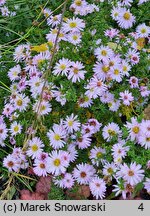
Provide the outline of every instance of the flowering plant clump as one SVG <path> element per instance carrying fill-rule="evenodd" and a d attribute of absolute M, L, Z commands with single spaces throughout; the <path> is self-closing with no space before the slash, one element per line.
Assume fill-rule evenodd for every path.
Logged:
<path fill-rule="evenodd" d="M 0 168 L 1 176 L 0 181 L 5 182 L 6 186 L 1 189 L 1 199 L 53 199 L 69 199 L 73 198 L 82 199 L 118 199 L 119 195 L 124 199 L 140 196 L 142 190 L 149 199 L 150 191 L 150 118 L 147 113 L 150 98 L 149 53 L 150 35 L 149 16 L 150 0 L 134 0 L 113 1 L 97 0 L 93 1 L 79 0 L 64 0 L 51 3 L 39 1 L 40 6 L 38 10 L 40 14 L 35 16 L 32 22 L 27 20 L 28 30 L 23 29 L 22 36 L 18 33 L 14 34 L 14 29 L 7 33 L 13 41 L 4 41 L 1 51 L 1 64 L 0 81 L 1 87 L 0 94 L 2 102 L 0 106 L 0 152 L 1 164 Z M 16 4 L 9 6 L 16 8 L 15 17 L 16 21 L 22 7 Z M 9 1 L 2 0 L 0 4 L 0 11 L 4 10 L 5 4 L 9 5 Z M 39 191 L 39 186 L 43 181 L 45 186 L 44 192 Z M 6 12 L 2 12 L 2 17 L 6 16 Z M 3 30 L 8 31 L 7 27 Z M 35 4 L 33 0 L 33 9 Z"/>

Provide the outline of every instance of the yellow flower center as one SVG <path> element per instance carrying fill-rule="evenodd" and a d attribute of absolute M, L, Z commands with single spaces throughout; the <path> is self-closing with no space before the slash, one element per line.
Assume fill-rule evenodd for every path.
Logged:
<path fill-rule="evenodd" d="M 40 107 L 40 111 L 44 111 L 46 109 L 45 105 L 43 105 Z"/>
<path fill-rule="evenodd" d="M 20 106 L 22 106 L 23 103 L 21 99 L 18 99 L 17 101 L 17 105 Z"/>
<path fill-rule="evenodd" d="M 54 16 L 53 19 L 53 21 L 57 21 L 58 20 L 57 16 Z"/>
<path fill-rule="evenodd" d="M 60 159 L 55 159 L 53 163 L 54 163 L 54 165 L 58 167 L 59 166 L 61 162 L 60 163 Z"/>
<path fill-rule="evenodd" d="M 113 173 L 113 169 L 111 167 L 107 169 L 107 171 L 111 176 Z"/>
<path fill-rule="evenodd" d="M 110 129 L 108 131 L 109 135 L 114 136 L 116 133 L 114 130 Z"/>
<path fill-rule="evenodd" d="M 146 141 L 150 142 L 150 137 L 148 137 L 147 136 Z"/>
<path fill-rule="evenodd" d="M 73 121 L 71 119 L 68 123 L 69 126 L 71 127 L 73 125 Z"/>
<path fill-rule="evenodd" d="M 40 82 L 36 82 L 35 85 L 37 87 L 39 87 L 40 86 Z"/>
<path fill-rule="evenodd" d="M 70 28 L 73 28 L 77 27 L 77 23 L 76 22 L 72 22 L 69 24 Z"/>
<path fill-rule="evenodd" d="M 82 5 L 82 1 L 80 0 L 75 0 L 75 4 L 78 6 L 81 6 Z"/>
<path fill-rule="evenodd" d="M 61 70 L 65 70 L 66 69 L 66 65 L 65 64 L 61 64 L 60 67 Z"/>
<path fill-rule="evenodd" d="M 131 16 L 129 12 L 125 12 L 123 16 L 125 20 L 129 20 Z"/>
<path fill-rule="evenodd" d="M 103 72 L 107 73 L 109 71 L 109 67 L 107 66 L 103 66 L 102 68 Z"/>
<path fill-rule="evenodd" d="M 119 70 L 117 69 L 115 69 L 114 72 L 115 75 L 119 75 Z"/>
<path fill-rule="evenodd" d="M 111 101 L 110 103 L 109 101 L 108 106 L 111 107 L 112 105 Z"/>
<path fill-rule="evenodd" d="M 60 39 L 62 37 L 64 37 L 64 35 L 65 34 L 61 33 L 59 35 Z"/>
<path fill-rule="evenodd" d="M 102 153 L 100 152 L 99 151 L 96 155 L 97 158 L 102 158 Z"/>
<path fill-rule="evenodd" d="M 126 72 L 127 70 L 127 66 L 123 66 L 123 71 Z"/>
<path fill-rule="evenodd" d="M 75 42 L 78 38 L 78 36 L 77 35 L 73 35 L 73 40 L 75 40 Z"/>
<path fill-rule="evenodd" d="M 84 99 L 85 102 L 88 102 L 89 100 L 88 96 L 85 96 Z"/>
<path fill-rule="evenodd" d="M 61 140 L 60 139 L 60 135 L 59 134 L 55 134 L 54 139 L 57 141 Z"/>
<path fill-rule="evenodd" d="M 107 51 L 106 50 L 102 50 L 101 53 L 104 57 L 105 56 L 107 55 Z"/>
<path fill-rule="evenodd" d="M 17 71 L 13 72 L 13 76 L 17 76 L 17 72 L 15 72 Z"/>
<path fill-rule="evenodd" d="M 19 127 L 16 125 L 14 128 L 14 132 L 18 132 L 19 131 Z"/>
<path fill-rule="evenodd" d="M 139 133 L 139 128 L 140 127 L 136 126 L 132 128 L 132 131 L 137 134 Z"/>
<path fill-rule="evenodd" d="M 146 29 L 142 28 L 144 29 L 141 29 L 141 33 L 144 33 L 142 34 L 146 33 Z"/>
<path fill-rule="evenodd" d="M 79 71 L 78 68 L 74 68 L 73 70 L 74 74 L 78 74 Z"/>
<path fill-rule="evenodd" d="M 116 17 L 119 15 L 118 12 L 115 12 L 114 15 Z"/>
<path fill-rule="evenodd" d="M 33 144 L 31 148 L 33 152 L 36 152 L 38 149 L 38 147 L 35 143 L 34 146 Z"/>

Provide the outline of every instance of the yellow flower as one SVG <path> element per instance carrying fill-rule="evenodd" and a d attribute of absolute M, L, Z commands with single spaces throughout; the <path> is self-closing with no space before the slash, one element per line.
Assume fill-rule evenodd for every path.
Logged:
<path fill-rule="evenodd" d="M 31 50 L 33 51 L 40 52 L 44 52 L 48 50 L 48 47 L 46 43 L 44 44 L 39 45 L 35 46 L 32 46 Z"/>

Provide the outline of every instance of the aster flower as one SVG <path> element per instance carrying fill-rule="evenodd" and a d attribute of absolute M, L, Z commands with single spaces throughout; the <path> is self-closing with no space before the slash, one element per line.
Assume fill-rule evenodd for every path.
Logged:
<path fill-rule="evenodd" d="M 82 36 L 80 32 L 72 32 L 68 34 L 67 33 L 67 38 L 68 42 L 72 43 L 73 45 L 77 45 L 81 43 L 82 40 L 81 39 Z"/>
<path fill-rule="evenodd" d="M 79 149 L 84 149 L 88 148 L 91 144 L 91 137 L 90 139 L 89 134 L 86 134 L 82 135 L 77 139 L 76 144 L 77 145 Z"/>
<path fill-rule="evenodd" d="M 55 149 L 58 149 L 64 146 L 65 145 L 65 141 L 64 140 L 66 137 L 66 130 L 63 129 L 60 125 L 56 124 L 54 124 L 52 130 L 49 130 L 48 134 L 47 132 L 47 135 L 50 141 L 50 145 Z"/>
<path fill-rule="evenodd" d="M 44 145 L 42 141 L 39 139 L 41 138 L 35 137 L 33 139 L 28 141 L 28 150 L 26 152 L 28 156 L 32 157 L 32 159 L 37 158 L 39 157 L 39 153 L 40 155 L 43 150 Z"/>
<path fill-rule="evenodd" d="M 130 149 L 129 146 L 125 146 L 125 141 L 123 140 L 124 141 L 120 141 L 120 142 L 113 145 L 111 150 L 112 152 L 113 157 L 116 158 L 120 158 L 118 157 L 122 158 L 125 158 L 127 154 L 127 153 L 129 150 Z"/>
<path fill-rule="evenodd" d="M 118 35 L 119 31 L 118 29 L 112 28 L 110 29 L 108 29 L 104 32 L 105 36 L 106 36 L 112 39 L 113 38 Z"/>
<path fill-rule="evenodd" d="M 15 122 L 12 123 L 10 127 L 10 131 L 12 136 L 14 136 L 21 133 L 22 128 L 21 124 L 20 124 L 15 121 Z"/>
<path fill-rule="evenodd" d="M 71 69 L 70 67 L 69 75 L 67 77 L 70 81 L 70 78 L 72 82 L 75 83 L 78 81 L 79 83 L 80 79 L 84 80 L 84 76 L 86 72 L 87 71 L 83 70 L 84 68 L 83 64 L 81 62 L 77 61 L 78 62 L 71 62 Z"/>
<path fill-rule="evenodd" d="M 125 127 L 129 130 L 129 134 L 128 139 L 132 140 L 130 141 L 138 140 L 138 138 L 141 132 L 141 128 L 139 123 L 138 123 L 136 118 L 132 117 L 131 119 L 131 123 L 129 122 L 126 123 Z"/>
<path fill-rule="evenodd" d="M 85 91 L 85 95 L 80 95 L 82 96 L 78 99 L 78 103 L 79 107 L 84 107 L 85 108 L 90 107 L 93 103 L 93 101 L 91 97 L 87 95 L 89 94 L 86 92 Z"/>
<path fill-rule="evenodd" d="M 112 122 L 113 123 L 110 123 L 106 126 L 103 128 L 102 133 L 103 137 L 105 140 L 110 141 L 113 137 L 117 135 L 119 137 L 120 137 L 122 132 L 121 131 L 119 128 L 119 127 L 116 123 Z"/>
<path fill-rule="evenodd" d="M 81 163 L 83 164 L 79 164 L 75 167 L 77 168 L 74 168 L 73 172 L 73 176 L 78 183 L 81 184 L 89 184 L 89 183 L 92 179 L 94 176 L 96 171 L 95 170 L 93 166 L 91 165 L 85 164 Z"/>
<path fill-rule="evenodd" d="M 15 48 L 15 52 L 13 53 L 14 57 L 14 60 L 17 62 L 24 60 L 28 55 L 29 58 L 30 54 L 30 50 L 29 52 L 30 48 L 30 46 L 25 44 L 22 44 L 20 45 Z"/>
<path fill-rule="evenodd" d="M 9 103 L 8 103 L 6 104 L 5 104 L 2 114 L 7 117 L 9 117 L 12 113 L 14 111 L 14 107 Z"/>
<path fill-rule="evenodd" d="M 120 171 L 119 171 L 115 174 L 120 178 L 122 177 L 126 182 L 132 186 L 136 185 L 137 184 L 143 180 L 144 176 L 144 170 L 141 169 L 141 165 L 138 164 L 138 165 L 134 162 L 135 163 L 131 163 L 129 167 L 128 165 L 124 163 L 122 166 L 121 164 Z"/>
<path fill-rule="evenodd" d="M 120 100 L 117 100 L 115 99 L 111 101 L 108 103 L 109 110 L 114 111 L 112 112 L 117 112 L 120 106 Z"/>
<path fill-rule="evenodd" d="M 140 86 L 140 92 L 142 97 L 146 97 L 150 95 L 150 91 L 147 86 Z"/>
<path fill-rule="evenodd" d="M 73 17 L 72 19 L 67 19 L 66 23 L 63 23 L 62 29 L 66 32 L 74 31 L 75 32 L 79 31 L 83 31 L 84 27 L 85 29 L 85 24 L 83 20 L 78 18 Z"/>
<path fill-rule="evenodd" d="M 97 78 L 97 76 L 93 76 L 90 80 L 90 81 L 87 87 L 85 88 L 89 88 L 94 90 L 93 98 L 97 98 L 97 97 L 102 95 L 107 89 L 107 87 L 101 79 Z"/>
<path fill-rule="evenodd" d="M 110 75 L 112 79 L 118 82 L 121 82 L 122 80 L 122 74 L 120 68 L 120 66 L 116 67 L 114 67 L 110 69 Z"/>
<path fill-rule="evenodd" d="M 64 128 L 66 129 L 68 133 L 73 133 L 75 130 L 75 132 L 79 130 L 80 129 L 80 125 L 81 125 L 79 121 L 77 120 L 78 116 L 74 116 L 73 112 L 71 115 L 72 116 L 67 116 L 65 121 L 63 121 Z"/>
<path fill-rule="evenodd" d="M 47 18 L 47 24 L 50 26 L 55 27 L 59 25 L 61 20 L 61 14 L 57 14 L 59 15 L 53 15 L 55 16 L 52 15 Z"/>
<path fill-rule="evenodd" d="M 138 63 L 140 59 L 140 57 L 139 52 L 136 51 L 132 49 L 129 49 L 126 55 L 127 59 L 131 62 L 132 65 L 138 64 Z"/>
<path fill-rule="evenodd" d="M 90 118 L 90 120 L 89 118 L 87 124 L 93 129 L 93 133 L 95 133 L 99 131 L 101 126 L 103 125 L 99 122 L 98 121 L 98 120 L 94 118 Z"/>
<path fill-rule="evenodd" d="M 4 158 L 3 162 L 3 166 L 7 168 L 9 172 L 16 171 L 14 172 L 19 172 L 20 166 L 17 162 L 17 161 L 10 153 L 8 156 Z"/>
<path fill-rule="evenodd" d="M 112 57 L 114 53 L 113 52 L 108 46 L 103 46 L 103 45 L 95 49 L 94 53 L 97 58 L 99 61 L 104 60 L 104 61 L 108 59 L 106 58 L 111 58 Z"/>
<path fill-rule="evenodd" d="M 104 149 L 100 147 L 95 147 L 90 150 L 90 154 L 89 158 L 91 159 L 93 165 L 99 166 L 99 163 L 103 161 L 102 160 L 104 156 L 105 152 L 106 153 L 105 149 Z"/>
<path fill-rule="evenodd" d="M 64 188 L 68 188 L 69 189 L 73 187 L 75 181 L 72 175 L 73 174 L 67 173 L 65 173 L 65 174 L 62 181 L 63 187 Z"/>
<path fill-rule="evenodd" d="M 145 23 L 141 23 L 143 24 L 138 25 L 136 29 L 137 36 L 140 38 L 144 38 L 143 37 L 145 38 L 149 36 L 150 32 L 150 27 L 145 25 Z"/>
<path fill-rule="evenodd" d="M 126 10 L 125 8 L 121 8 L 121 10 L 119 12 L 119 17 L 118 15 L 117 21 L 120 27 L 126 29 L 131 28 L 133 25 L 135 21 L 135 18 L 129 10 L 130 9 Z"/>
<path fill-rule="evenodd" d="M 63 58 L 59 60 L 57 64 L 56 62 L 56 64 L 53 71 L 51 72 L 55 75 L 61 75 L 59 74 L 63 75 L 66 75 L 67 76 L 70 69 L 71 63 L 71 61 L 67 59 Z"/>
<path fill-rule="evenodd" d="M 61 152 L 57 151 L 53 151 L 50 153 L 50 157 L 48 162 L 49 166 L 48 172 L 56 176 L 60 175 L 66 172 L 66 168 L 64 162 L 61 157 Z"/>
<path fill-rule="evenodd" d="M 117 21 L 119 17 L 120 10 L 122 10 L 122 8 L 117 7 L 113 7 L 112 12 L 111 10 L 111 15 L 114 20 Z"/>
<path fill-rule="evenodd" d="M 124 105 L 129 106 L 130 104 L 134 99 L 134 97 L 132 96 L 132 92 L 131 94 L 128 90 L 123 91 L 125 92 L 120 92 L 120 99 L 122 100 Z"/>
<path fill-rule="evenodd" d="M 20 111 L 25 111 L 30 101 L 29 97 L 27 96 L 24 95 L 26 94 L 17 94 L 17 95 L 14 101 L 14 109 L 18 109 Z"/>
<path fill-rule="evenodd" d="M 18 80 L 19 78 L 19 74 L 21 73 L 21 69 L 20 65 L 17 65 L 15 66 L 8 71 L 8 77 L 9 77 L 11 81 Z"/>
<path fill-rule="evenodd" d="M 126 60 L 122 60 L 121 65 L 121 71 L 123 76 L 129 76 L 129 73 L 131 69 L 131 67 L 127 61 Z"/>
<path fill-rule="evenodd" d="M 102 80 L 103 81 L 104 81 L 108 78 L 110 70 L 110 68 L 109 64 L 105 64 L 100 62 L 96 62 L 96 63 L 93 68 L 93 70 L 97 78 Z"/>
<path fill-rule="evenodd" d="M 100 97 L 100 101 L 105 104 L 108 103 L 112 103 L 110 102 L 114 100 L 114 95 L 107 90 L 107 91 L 104 92 Z"/>
<path fill-rule="evenodd" d="M 42 79 L 37 76 L 34 77 L 32 77 L 28 82 L 29 87 L 30 85 L 30 92 L 32 93 L 32 97 L 35 98 L 41 94 L 44 83 L 43 79 Z"/>
<path fill-rule="evenodd" d="M 133 76 L 131 77 L 130 78 L 129 83 L 131 88 L 138 88 L 139 87 L 138 82 L 138 78 L 134 76 Z"/>
<path fill-rule="evenodd" d="M 70 164 L 71 158 L 71 154 L 67 151 L 61 150 L 59 151 L 61 155 L 61 159 L 63 163 L 63 165 L 67 168 Z"/>
<path fill-rule="evenodd" d="M 103 199 L 105 196 L 106 188 L 106 184 L 103 179 L 98 178 L 100 177 L 96 177 L 92 179 L 89 184 L 90 190 L 93 196 L 97 198 L 95 199 L 100 199 L 98 198 Z"/>
<path fill-rule="evenodd" d="M 36 113 L 41 116 L 46 115 L 52 111 L 51 104 L 47 101 L 42 100 L 44 101 L 37 101 L 33 106 L 33 111 Z"/>
<path fill-rule="evenodd" d="M 103 175 L 108 177 L 109 175 L 109 177 L 112 181 L 112 177 L 114 176 L 117 169 L 116 165 L 112 162 L 113 163 L 105 162 L 103 168 Z"/>
<path fill-rule="evenodd" d="M 35 159 L 34 162 L 33 167 L 34 165 L 33 169 L 34 173 L 38 176 L 47 176 L 47 173 L 49 169 L 48 159 L 44 161 L 43 160 Z"/>
<path fill-rule="evenodd" d="M 2 15 L 2 16 L 6 16 L 6 17 L 10 15 L 10 11 L 9 11 L 8 7 L 4 6 L 0 8 Z"/>

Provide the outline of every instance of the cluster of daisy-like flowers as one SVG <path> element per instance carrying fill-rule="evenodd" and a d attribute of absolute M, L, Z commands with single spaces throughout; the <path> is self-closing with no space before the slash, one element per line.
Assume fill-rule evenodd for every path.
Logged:
<path fill-rule="evenodd" d="M 120 27 L 124 29 L 128 29 L 132 27 L 136 21 L 136 17 L 131 13 L 130 8 L 132 6 L 133 0 L 125 0 L 121 1 L 117 1 L 117 6 L 115 5 L 112 10 L 111 13 L 112 18 L 117 22 Z M 147 2 L 147 0 L 145 1 L 139 1 L 139 5 L 145 2 Z"/>
<path fill-rule="evenodd" d="M 23 44 L 16 47 L 14 54 L 14 60 L 16 64 L 8 72 L 8 76 L 12 83 L 10 87 L 11 91 L 10 97 L 6 98 L 4 107 L 0 121 L 0 145 L 5 148 L 5 142 L 9 142 L 14 145 L 13 152 L 4 159 L 3 164 L 9 171 L 18 172 L 29 167 L 28 158 L 32 164 L 33 172 L 39 176 L 43 176 L 52 175 L 54 183 L 60 187 L 65 188 L 71 188 L 77 183 L 80 185 L 88 185 L 92 194 L 97 199 L 104 199 L 107 186 L 114 178 L 115 180 L 114 191 L 117 195 L 121 193 L 125 199 L 127 194 L 133 192 L 137 184 L 143 181 L 145 189 L 150 193 L 150 178 L 145 179 L 144 172 L 141 165 L 134 162 L 127 163 L 123 161 L 127 158 L 130 146 L 126 144 L 129 140 L 133 141 L 133 145 L 139 145 L 147 150 L 150 149 L 150 120 L 142 120 L 139 122 L 137 118 L 132 118 L 123 125 L 127 129 L 128 133 L 127 137 L 123 139 L 123 131 L 118 123 L 111 121 L 109 123 L 103 124 L 95 118 L 90 117 L 84 122 L 80 121 L 80 116 L 73 113 L 74 111 L 49 126 L 44 127 L 42 121 L 51 116 L 58 104 L 65 112 L 65 105 L 69 103 L 64 89 L 63 82 L 59 84 L 58 80 L 62 79 L 70 85 L 75 87 L 82 86 L 82 93 L 78 95 L 74 107 L 89 109 L 95 106 L 95 102 L 105 105 L 111 111 L 121 117 L 121 108 L 130 109 L 141 105 L 138 98 L 142 98 L 143 103 L 147 103 L 148 96 L 150 95 L 150 90 L 146 84 L 143 85 L 143 80 L 135 76 L 131 71 L 140 62 L 140 51 L 138 41 L 141 38 L 149 38 L 150 28 L 143 23 L 138 25 L 135 32 L 132 32 L 125 36 L 117 29 L 111 28 L 106 30 L 104 33 L 105 38 L 110 42 L 103 44 L 101 38 L 95 41 L 97 47 L 92 50 L 96 60 L 94 63 L 92 71 L 87 71 L 85 65 L 80 61 L 75 61 L 71 58 L 62 57 L 56 61 L 50 74 L 47 72 L 50 70 L 53 51 L 56 47 L 56 55 L 59 51 L 62 43 L 66 44 L 66 50 L 69 43 L 77 48 L 82 47 L 82 33 L 86 27 L 84 20 L 75 15 L 84 16 L 94 12 L 98 13 L 99 9 L 96 5 L 87 3 L 86 1 L 74 0 L 69 9 L 74 12 L 73 18 L 62 18 L 62 14 L 54 15 L 50 9 L 44 9 L 43 12 L 51 31 L 46 35 L 47 43 L 37 46 L 32 46 L 29 44 Z M 111 15 L 117 22 L 119 26 L 126 29 L 132 27 L 136 20 L 129 10 L 133 0 L 128 1 L 122 1 L 118 6 L 113 8 Z M 25 129 L 28 138 L 16 147 L 18 143 L 17 138 L 24 134 Z M 30 113 L 34 112 L 33 117 L 39 120 L 36 127 L 30 123 Z M 121 85 L 125 88 L 117 94 L 113 94 L 114 85 Z M 103 148 L 100 143 L 96 144 L 93 139 L 97 134 L 103 138 Z M 124 46 L 128 46 L 130 48 L 124 52 L 122 51 Z M 26 115 L 27 116 L 26 123 L 21 118 Z M 108 151 L 107 145 L 112 145 L 111 150 Z M 45 131 L 40 134 L 41 126 Z M 91 32 L 92 35 L 96 34 L 96 30 Z M 143 49 L 141 50 L 146 53 L 148 51 Z M 112 159 L 107 159 L 108 154 Z M 6 121 L 10 123 L 8 128 Z M 143 3 L 147 1 L 141 1 L 138 3 Z M 86 77 L 89 72 L 88 78 Z M 47 139 L 48 143 L 44 140 Z"/>

